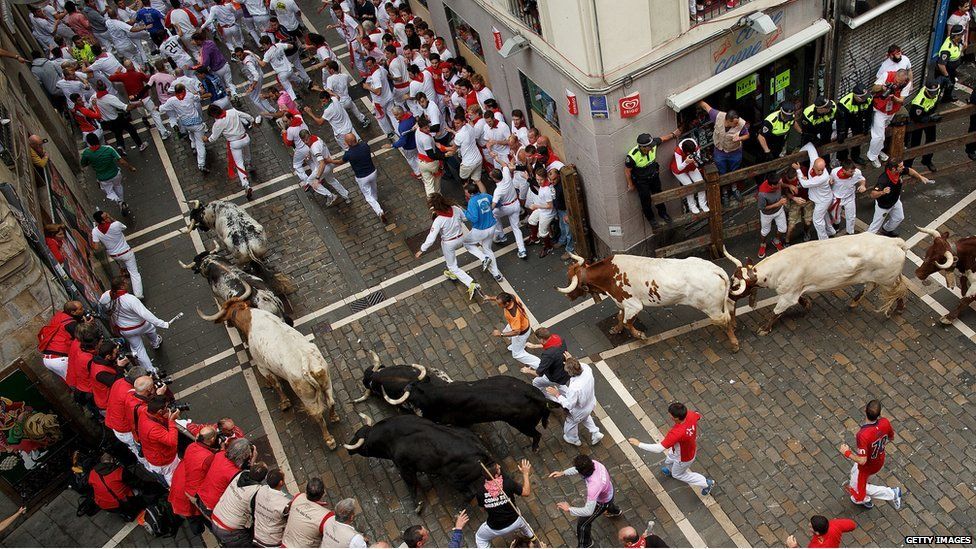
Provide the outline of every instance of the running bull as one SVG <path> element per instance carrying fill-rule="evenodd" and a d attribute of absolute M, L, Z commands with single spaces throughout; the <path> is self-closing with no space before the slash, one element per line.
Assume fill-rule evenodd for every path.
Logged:
<path fill-rule="evenodd" d="M 530 384 L 510 376 L 499 375 L 469 382 L 456 381 L 449 384 L 415 383 L 408 384 L 399 398 L 384 397 L 388 403 L 396 406 L 407 404 L 415 410 L 417 414 L 438 423 L 466 427 L 476 424 L 497 421 L 505 422 L 531 438 L 533 451 L 538 450 L 541 434 L 536 428 L 540 421 L 544 428 L 548 427 L 549 410 L 546 399 L 541 392 Z"/>
<path fill-rule="evenodd" d="M 203 276 L 208 282 L 213 293 L 221 303 L 234 298 L 239 298 L 248 302 L 252 307 L 269 312 L 281 318 L 289 325 L 294 325 L 289 315 L 290 307 L 286 296 L 288 288 L 283 288 L 277 279 L 273 277 L 270 284 L 259 277 L 247 272 L 216 253 L 216 247 L 214 250 L 204 251 L 193 258 L 193 262 L 189 264 L 178 261 L 181 267 Z"/>
<path fill-rule="evenodd" d="M 961 298 L 956 308 L 940 319 L 941 324 L 950 325 L 976 298 L 976 237 L 968 237 L 960 238 L 953 243 L 949 239 L 949 232 L 940 233 L 931 229 L 917 227 L 920 231 L 933 237 L 933 242 L 926 252 L 923 262 L 915 271 L 916 277 L 923 281 L 937 271 L 941 272 L 945 278 L 947 287 L 952 290 L 955 286 L 955 271 L 958 270 L 961 275 L 959 282 L 961 294 Z"/>
<path fill-rule="evenodd" d="M 218 244 L 228 252 L 236 265 L 243 266 L 251 262 L 258 263 L 268 253 L 265 229 L 239 206 L 229 201 L 215 200 L 203 206 L 199 200 L 186 202 L 191 208 L 186 233 L 196 228 L 206 231 L 215 230 Z"/>
<path fill-rule="evenodd" d="M 733 352 L 739 351 L 739 343 L 734 331 L 735 326 L 734 303 L 729 297 L 730 281 L 728 275 L 717 265 L 699 258 L 676 259 L 651 258 L 628 255 L 615 255 L 591 264 L 579 256 L 571 254 L 575 262 L 568 269 L 569 286 L 556 289 L 573 300 L 590 294 L 596 302 L 608 295 L 620 310 L 617 323 L 610 331 L 611 335 L 620 333 L 626 328 L 633 337 L 644 339 L 645 334 L 633 326 L 634 317 L 646 306 L 653 307 L 687 305 L 702 311 L 717 325 L 725 330 Z"/>
<path fill-rule="evenodd" d="M 437 424 L 428 419 L 410 415 L 393 416 L 374 424 L 368 416 L 360 414 L 365 423 L 344 447 L 351 455 L 391 460 L 410 490 L 411 496 L 416 503 L 415 512 L 419 514 L 424 504 L 418 495 L 417 472 L 439 476 L 463 495 L 465 503 L 474 497 L 477 484 L 483 478 L 481 465 L 490 459 L 489 453 L 476 435 L 465 429 Z"/>
<path fill-rule="evenodd" d="M 442 371 L 434 368 L 428 368 L 418 364 L 400 364 L 387 366 L 383 365 L 375 352 L 369 351 L 373 365 L 364 371 L 363 378 L 364 392 L 361 397 L 352 402 L 357 403 L 365 402 L 371 394 L 384 397 L 398 399 L 402 396 L 407 386 L 414 383 L 450 383 L 454 381 Z"/>
<path fill-rule="evenodd" d="M 793 245 L 766 258 L 754 265 L 748 257 L 745 265 L 724 250 L 724 254 L 736 265 L 730 295 L 734 300 L 749 296 L 751 306 L 755 306 L 757 288 L 770 288 L 779 295 L 770 320 L 759 331 L 759 335 L 766 335 L 772 330 L 779 317 L 790 307 L 798 303 L 808 310 L 813 303 L 804 294 L 834 291 L 858 284 L 865 284 L 848 305 L 855 309 L 864 296 L 878 286 L 882 287 L 882 304 L 876 311 L 889 316 L 904 309 L 904 298 L 908 289 L 902 271 L 909 247 L 904 240 L 865 232 L 857 234 Z"/>
<path fill-rule="evenodd" d="M 263 310 L 252 308 L 245 300 L 234 298 L 227 301 L 215 314 L 205 315 L 197 308 L 198 315 L 205 320 L 216 322 L 225 322 L 237 328 L 243 336 L 258 371 L 278 394 L 280 401 L 279 408 L 283 411 L 291 407 L 291 401 L 282 388 L 280 380 L 286 381 L 301 400 L 306 412 L 320 425 L 327 446 L 331 449 L 336 448 L 336 441 L 329 432 L 324 414 L 329 413 L 329 421 L 338 421 L 329 367 L 317 346 L 273 314 Z"/>

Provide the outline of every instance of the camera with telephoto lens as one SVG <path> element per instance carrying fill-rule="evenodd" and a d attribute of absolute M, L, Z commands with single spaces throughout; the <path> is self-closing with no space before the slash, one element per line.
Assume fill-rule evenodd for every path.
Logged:
<path fill-rule="evenodd" d="M 170 377 L 163 378 L 159 377 L 156 373 L 152 373 L 151 375 L 154 385 L 157 389 L 172 384 L 174 380 Z"/>
<path fill-rule="evenodd" d="M 892 95 L 896 90 L 896 86 L 892 83 L 886 83 L 883 91 L 880 95 L 881 99 L 886 99 Z"/>
<path fill-rule="evenodd" d="M 190 404 L 186 403 L 176 402 L 175 401 L 168 404 L 167 407 L 172 411 L 176 411 L 185 412 L 190 410 Z"/>
<path fill-rule="evenodd" d="M 120 350 L 117 359 L 126 358 L 128 361 L 128 368 L 135 368 L 139 363 L 137 357 L 132 353 L 127 351 L 128 348 L 125 340 L 121 338 L 112 338 L 111 341 L 116 345 L 116 349 Z"/>

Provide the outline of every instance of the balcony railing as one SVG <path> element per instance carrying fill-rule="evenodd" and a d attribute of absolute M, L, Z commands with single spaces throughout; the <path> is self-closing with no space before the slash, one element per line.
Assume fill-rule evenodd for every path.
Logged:
<path fill-rule="evenodd" d="M 697 0 L 695 13 L 690 13 L 691 23 L 692 27 L 698 24 L 717 18 L 728 12 L 752 1 L 753 0 Z"/>
<path fill-rule="evenodd" d="M 538 0 L 508 0 L 510 13 L 520 20 L 531 30 L 538 35 L 542 37 L 542 30 L 539 15 Z"/>

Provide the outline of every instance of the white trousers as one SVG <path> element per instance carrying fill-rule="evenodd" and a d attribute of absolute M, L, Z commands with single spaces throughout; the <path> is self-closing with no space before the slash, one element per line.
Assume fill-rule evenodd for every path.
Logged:
<path fill-rule="evenodd" d="M 535 535 L 528 523 L 520 515 L 512 524 L 504 528 L 497 530 L 490 528 L 485 522 L 480 526 L 476 534 L 476 546 L 479 548 L 486 548 L 491 547 L 492 541 L 496 538 L 506 536 L 517 531 L 524 537 L 530 539 Z"/>
<path fill-rule="evenodd" d="M 832 201 L 820 202 L 814 201 L 814 210 L 812 215 L 813 219 L 812 221 L 813 225 L 816 230 L 819 240 L 825 240 L 836 233 L 830 221 L 830 206 Z"/>
<path fill-rule="evenodd" d="M 508 348 L 511 352 L 514 359 L 534 369 L 538 369 L 540 362 L 540 358 L 527 352 L 525 349 L 526 342 L 531 334 L 531 330 L 527 330 L 524 334 L 518 335 L 511 337 L 511 342 Z M 506 325 L 505 331 L 507 332 L 512 330 L 511 326 Z"/>
<path fill-rule="evenodd" d="M 300 54 L 296 53 L 287 58 L 291 61 L 294 68 L 294 74 L 301 85 L 306 85 L 311 82 L 311 78 L 302 64 Z"/>
<path fill-rule="evenodd" d="M 485 229 L 471 229 L 465 239 L 475 244 L 480 245 L 480 253 L 476 254 L 473 252 L 471 253 L 480 259 L 487 257 L 490 259 L 489 270 L 492 275 L 496 276 L 500 274 L 497 265 L 497 260 L 492 248 L 492 244 L 495 227 Z"/>
<path fill-rule="evenodd" d="M 873 162 L 878 159 L 881 152 L 884 146 L 885 134 L 886 129 L 894 116 L 886 114 L 877 110 L 874 110 L 871 130 L 870 131 L 871 138 L 867 155 L 868 160 Z"/>
<path fill-rule="evenodd" d="M 290 69 L 286 71 L 276 72 L 276 80 L 281 85 L 283 90 L 295 101 L 299 99 L 293 87 L 293 79 L 295 79 L 296 83 L 300 83 L 300 80 L 293 70 Z"/>
<path fill-rule="evenodd" d="M 697 192 L 697 201 L 698 205 L 696 205 L 696 198 L 694 194 L 690 194 L 685 197 L 687 206 L 690 212 L 697 213 L 702 210 L 708 211 L 707 201 L 705 191 Z M 673 174 L 678 181 L 684 186 L 691 185 L 704 180 L 699 170 L 697 169 L 687 173 L 683 173 Z"/>
<path fill-rule="evenodd" d="M 556 215 L 555 210 L 551 209 L 537 209 L 532 211 L 528 219 L 529 225 L 538 225 L 538 231 L 537 235 L 541 238 L 549 236 L 549 228 Z"/>
<path fill-rule="evenodd" d="M 120 204 L 124 201 L 124 193 L 122 183 L 122 174 L 120 170 L 113 178 L 98 182 L 106 197 L 110 201 Z"/>
<path fill-rule="evenodd" d="M 551 381 L 547 378 L 543 376 L 536 376 L 531 382 L 533 386 L 540 390 L 547 399 L 557 403 L 558 399 L 544 390 L 548 387 L 556 387 L 563 393 L 567 387 Z"/>
<path fill-rule="evenodd" d="M 865 497 L 863 501 L 855 503 L 864 503 L 875 499 L 887 501 L 893 501 L 895 498 L 895 491 L 891 487 L 868 484 L 865 478 Z M 860 479 L 860 473 L 856 462 L 852 467 L 849 483 L 851 488 L 856 490 Z"/>
<path fill-rule="evenodd" d="M 899 199 L 891 208 L 887 209 L 882 208 L 875 204 L 875 210 L 873 218 L 867 232 L 879 233 L 881 229 L 892 232 L 897 228 L 904 219 L 904 215 L 902 203 Z"/>
<path fill-rule="evenodd" d="M 856 218 L 856 201 L 854 196 L 842 199 L 831 208 L 831 220 L 833 224 L 838 224 L 841 219 L 841 212 L 843 211 L 846 222 L 846 228 L 847 234 L 854 234 Z"/>
<path fill-rule="evenodd" d="M 355 177 L 356 182 L 364 196 L 366 201 L 377 215 L 382 215 L 384 212 L 378 201 L 377 190 L 377 171 L 374 171 L 365 177 Z"/>
<path fill-rule="evenodd" d="M 250 187 L 248 169 L 251 163 L 250 138 L 246 133 L 243 138 L 231 141 L 229 141 L 231 155 L 236 166 L 237 174 L 241 182 L 242 187 L 246 189 Z"/>
<path fill-rule="evenodd" d="M 182 126 L 183 128 L 188 134 L 192 148 L 195 150 L 196 154 L 198 167 L 201 169 L 205 168 L 206 164 L 206 150 L 203 138 L 206 132 L 206 127 L 204 123 L 192 126 Z"/>
<path fill-rule="evenodd" d="M 228 95 L 233 96 L 237 96 L 237 89 L 233 79 L 230 63 L 226 63 L 222 68 L 215 71 L 217 75 L 221 77 L 225 84 Z M 234 51 L 232 47 L 230 51 Z"/>
<path fill-rule="evenodd" d="M 439 161 L 427 162 L 418 159 L 418 164 L 419 170 L 426 194 L 429 195 L 440 191 L 440 184 L 442 171 L 441 166 Z"/>
<path fill-rule="evenodd" d="M 271 103 L 260 96 L 262 89 L 260 83 L 248 94 L 248 98 L 257 109 L 257 114 L 264 112 L 274 112 L 278 109 Z"/>
<path fill-rule="evenodd" d="M 269 25 L 270 19 L 270 14 L 266 14 L 264 15 L 251 15 L 251 17 L 243 19 L 246 28 L 248 33 L 251 37 L 256 45 L 259 44 L 260 36 Z"/>
<path fill-rule="evenodd" d="M 168 137 L 170 133 L 163 123 L 161 116 L 156 106 L 151 97 L 148 96 L 142 100 L 144 109 L 152 119 L 154 124 L 161 135 L 164 138 Z"/>
<path fill-rule="evenodd" d="M 786 208 L 782 207 L 776 214 L 767 214 L 760 211 L 760 220 L 761 224 L 760 231 L 761 236 L 766 237 L 770 232 L 774 221 L 777 228 L 777 233 L 785 233 L 787 229 Z"/>
<path fill-rule="evenodd" d="M 680 453 L 670 450 L 665 453 L 665 466 L 669 468 L 671 472 L 671 476 L 677 480 L 684 482 L 692 486 L 703 487 L 707 487 L 707 480 L 705 476 L 699 473 L 693 472 L 689 469 L 694 462 L 694 459 L 685 462 L 680 460 Z"/>
<path fill-rule="evenodd" d="M 159 475 L 165 479 L 165 483 L 168 488 L 171 483 L 172 477 L 180 461 L 179 455 L 169 464 L 161 466 L 152 465 L 145 461 L 146 469 L 150 472 Z"/>
<path fill-rule="evenodd" d="M 156 371 L 155 367 L 152 363 L 145 346 L 142 335 L 145 335 L 149 340 L 150 344 L 154 348 L 158 347 L 162 338 L 158 335 L 155 326 L 147 322 L 137 328 L 129 330 L 121 330 L 120 333 L 127 342 L 131 351 L 137 358 L 140 366 L 152 372 Z"/>
<path fill-rule="evenodd" d="M 420 174 L 420 167 L 419 163 L 418 152 L 416 148 L 412 149 L 400 148 L 401 153 L 407 161 L 413 175 L 416 176 Z"/>
<path fill-rule="evenodd" d="M 393 116 L 390 110 L 394 105 L 394 101 L 390 100 L 386 104 L 382 104 L 374 102 L 373 116 L 377 121 L 382 131 L 386 134 L 392 133 L 398 125 L 398 121 Z"/>
<path fill-rule="evenodd" d="M 590 413 L 584 414 L 579 413 L 575 410 L 571 410 L 567 416 L 564 425 L 564 439 L 569 442 L 576 444 L 581 443 L 579 436 L 579 426 L 582 424 L 593 437 L 600 432 L 599 428 L 595 423 Z"/>
<path fill-rule="evenodd" d="M 130 250 L 118 256 L 111 258 L 122 266 L 129 274 L 132 291 L 135 296 L 141 299 L 143 296 L 143 285 L 133 250 Z"/>
<path fill-rule="evenodd" d="M 139 462 L 148 467 L 148 464 L 145 460 L 145 458 L 139 455 L 139 447 L 135 440 L 132 432 L 124 433 L 112 430 L 117 439 L 128 447 L 133 454 L 135 455 Z"/>
<path fill-rule="evenodd" d="M 315 192 L 326 197 L 331 200 L 335 195 L 322 184 L 323 180 L 344 199 L 349 199 L 349 192 L 338 180 L 334 175 L 334 165 L 327 162 L 320 178 L 314 176 L 316 166 L 309 166 L 311 173 L 306 174 L 304 166 L 296 171 L 303 183 L 310 185 Z"/>
<path fill-rule="evenodd" d="M 463 246 L 469 252 L 476 257 L 485 257 L 473 242 L 464 236 L 447 241 L 441 240 L 441 249 L 447 270 L 456 276 L 459 282 L 466 287 L 470 285 L 473 281 L 472 277 L 465 272 L 458 264 L 456 258 L 457 250 Z"/>
<path fill-rule="evenodd" d="M 504 231 L 502 225 L 502 219 L 507 219 L 516 243 L 519 252 L 525 252 L 525 247 L 523 234 L 519 226 L 519 218 L 521 207 L 517 199 L 510 204 L 506 205 L 499 205 L 493 212 L 496 218 L 497 222 L 495 226 L 495 238 L 504 238 Z"/>
<path fill-rule="evenodd" d="M 51 358 L 43 358 L 43 365 L 52 372 L 59 376 L 62 380 L 66 378 L 68 359 L 67 357 L 53 357 Z"/>
<path fill-rule="evenodd" d="M 365 124 L 367 120 L 366 115 L 360 110 L 355 101 L 353 101 L 348 95 L 340 99 L 340 103 L 347 112 L 351 118 L 355 118 L 361 124 Z"/>
<path fill-rule="evenodd" d="M 221 38 L 231 52 L 233 52 L 236 47 L 243 47 L 244 43 L 241 27 L 238 23 L 227 27 L 219 26 Z"/>

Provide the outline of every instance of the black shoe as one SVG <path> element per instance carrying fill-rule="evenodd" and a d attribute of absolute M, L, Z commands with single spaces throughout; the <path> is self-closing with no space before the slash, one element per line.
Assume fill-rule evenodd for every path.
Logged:
<path fill-rule="evenodd" d="M 884 236 L 886 236 L 894 238 L 898 238 L 899 236 L 898 232 L 896 231 L 888 231 L 882 230 L 881 233 Z"/>
<path fill-rule="evenodd" d="M 934 164 L 934 162 L 930 162 L 926 163 L 922 163 L 929 169 L 930 172 L 937 172 L 937 170 Z"/>
<path fill-rule="evenodd" d="M 253 189 L 249 186 L 246 190 L 246 197 L 249 202 L 253 199 Z"/>
<path fill-rule="evenodd" d="M 126 202 L 121 202 L 120 205 L 121 212 L 122 216 L 127 218 L 130 216 L 131 212 Z"/>
<path fill-rule="evenodd" d="M 667 213 L 665 213 L 661 215 L 661 217 L 667 224 L 671 224 L 672 223 L 672 219 L 670 215 Z"/>
<path fill-rule="evenodd" d="M 655 219 L 651 219 L 650 222 L 651 225 L 653 229 L 657 229 L 660 227 L 660 223 Z"/>

